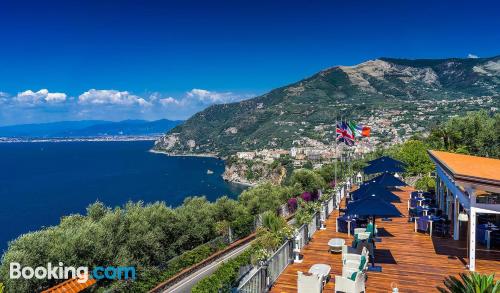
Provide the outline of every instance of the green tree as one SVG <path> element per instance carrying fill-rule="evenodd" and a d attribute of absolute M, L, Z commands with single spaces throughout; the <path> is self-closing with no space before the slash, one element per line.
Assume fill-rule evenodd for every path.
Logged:
<path fill-rule="evenodd" d="M 427 152 L 428 146 L 423 141 L 411 140 L 406 142 L 391 149 L 389 152 L 391 154 L 397 159 L 407 164 L 406 171 L 408 174 L 413 175 L 425 174 L 430 172 L 435 168 Z"/>
<path fill-rule="evenodd" d="M 290 185 L 294 187 L 297 190 L 301 192 L 307 191 L 311 192 L 320 189 L 325 188 L 327 185 L 323 177 L 315 172 L 311 170 L 305 169 L 300 169 L 294 171 L 290 179 Z"/>

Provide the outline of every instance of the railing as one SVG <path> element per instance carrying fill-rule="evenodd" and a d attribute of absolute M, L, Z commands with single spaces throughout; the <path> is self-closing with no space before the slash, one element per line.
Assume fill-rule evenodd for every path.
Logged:
<path fill-rule="evenodd" d="M 293 240 L 288 240 L 269 258 L 267 266 L 267 274 L 269 285 L 275 282 L 279 276 L 292 261 L 293 259 Z"/>
<path fill-rule="evenodd" d="M 311 221 L 308 225 L 308 239 L 311 239 L 313 235 L 317 230 L 318 226 L 318 218 L 319 214 L 317 211 L 313 216 L 312 220 Z"/>
<path fill-rule="evenodd" d="M 328 209 L 329 213 L 328 212 L 327 217 L 329 217 L 329 215 L 332 211 L 333 213 L 334 207 L 335 209 L 334 200 L 334 196 L 333 194 L 331 198 L 328 202 Z"/>
<path fill-rule="evenodd" d="M 297 230 L 298 234 L 297 232 L 299 238 L 298 247 L 296 248 L 301 249 L 306 245 L 307 245 L 309 241 L 308 234 L 308 225 L 304 224 Z"/>
<path fill-rule="evenodd" d="M 237 289 L 236 292 L 249 293 L 258 293 L 265 292 L 267 291 L 266 272 L 266 268 L 261 266 L 255 271 L 246 279 L 243 282 Z"/>
<path fill-rule="evenodd" d="M 296 237 L 287 241 L 261 266 L 257 268 L 247 277 L 243 279 L 236 291 L 236 292 L 249 293 L 260 293 L 267 292 L 277 279 L 279 276 L 294 259 L 294 253 L 300 252 L 309 242 L 313 235 L 318 229 L 320 226 L 320 212 L 316 212 L 309 223 L 304 224 L 297 229 Z M 324 209 L 326 218 L 334 211 L 336 200 L 333 195 L 328 201 L 322 203 L 322 209 Z"/>

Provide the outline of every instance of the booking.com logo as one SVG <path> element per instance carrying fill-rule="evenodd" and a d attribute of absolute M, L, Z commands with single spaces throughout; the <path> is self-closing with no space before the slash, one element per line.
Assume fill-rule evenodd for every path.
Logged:
<path fill-rule="evenodd" d="M 10 265 L 9 275 L 11 279 L 30 279 L 34 278 L 41 279 L 59 279 L 61 280 L 76 277 L 79 283 L 86 283 L 90 277 L 97 280 L 107 279 L 116 280 L 127 280 L 129 279 L 136 280 L 136 272 L 135 267 L 121 267 L 110 266 L 106 267 L 100 266 L 94 267 L 90 275 L 89 272 L 89 268 L 84 266 L 76 268 L 71 266 L 64 266 L 63 262 L 58 262 L 58 266 L 54 266 L 49 262 L 46 267 L 41 266 L 34 268 L 28 266 L 22 267 L 20 263 L 12 262 Z"/>

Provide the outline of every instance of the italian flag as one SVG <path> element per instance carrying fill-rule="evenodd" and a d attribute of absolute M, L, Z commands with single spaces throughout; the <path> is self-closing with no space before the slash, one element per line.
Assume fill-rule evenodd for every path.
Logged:
<path fill-rule="evenodd" d="M 361 125 L 357 125 L 355 122 L 351 121 L 348 124 L 349 127 L 352 131 L 356 137 L 369 137 L 371 132 L 371 128 L 367 126 Z"/>

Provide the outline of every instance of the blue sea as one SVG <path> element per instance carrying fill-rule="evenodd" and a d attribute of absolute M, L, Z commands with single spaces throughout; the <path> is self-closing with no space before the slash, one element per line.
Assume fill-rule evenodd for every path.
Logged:
<path fill-rule="evenodd" d="M 153 145 L 153 141 L 136 141 L 134 142 L 59 142 L 37 143 L 0 143 L 0 255 L 7 247 L 7 243 L 24 233 L 57 224 L 62 216 L 77 213 L 84 213 L 87 206 L 98 200 L 111 207 L 120 206 L 130 200 L 135 201 L 141 200 L 147 203 L 164 200 L 170 206 L 179 206 L 187 196 L 204 195 L 212 201 L 224 194 L 234 198 L 245 188 L 240 185 L 225 182 L 221 176 L 224 169 L 224 162 L 214 158 L 190 157 L 173 157 L 149 152 Z M 214 174 L 207 174 L 207 170 L 212 170 Z"/>

